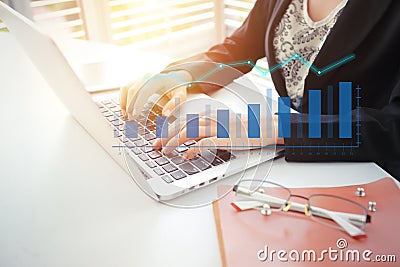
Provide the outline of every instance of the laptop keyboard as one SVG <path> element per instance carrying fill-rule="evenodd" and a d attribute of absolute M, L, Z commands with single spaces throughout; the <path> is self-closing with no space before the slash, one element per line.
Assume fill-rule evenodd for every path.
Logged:
<path fill-rule="evenodd" d="M 156 117 L 161 114 L 162 108 L 155 103 L 151 110 L 145 110 L 146 115 L 139 116 L 137 120 L 138 124 L 138 138 L 125 138 L 125 122 L 122 118 L 119 103 L 117 99 L 113 99 L 96 103 L 106 120 L 114 129 L 115 135 L 128 149 L 154 172 L 154 176 L 159 176 L 167 183 L 171 183 L 176 180 L 184 179 L 198 173 L 220 165 L 235 158 L 233 154 L 228 151 L 222 150 L 216 150 L 216 153 L 210 150 L 203 151 L 201 154 L 190 160 L 186 159 L 183 154 L 192 146 L 197 143 L 193 140 L 189 140 L 182 145 L 177 147 L 167 155 L 163 155 L 160 151 L 154 150 L 152 146 L 156 138 Z"/>

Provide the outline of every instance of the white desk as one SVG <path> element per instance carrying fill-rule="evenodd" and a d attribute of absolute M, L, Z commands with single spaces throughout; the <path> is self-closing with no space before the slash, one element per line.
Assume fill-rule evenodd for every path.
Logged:
<path fill-rule="evenodd" d="M 127 175 L 78 124 L 61 104 L 10 35 L 0 34 L 0 96 L 2 113 L 0 187 L 0 266 L 97 266 L 219 266 L 221 262 L 213 215 L 211 206 L 195 209 L 175 209 L 157 203 L 143 194 Z M 288 186 L 324 186 L 353 184 L 372 181 L 388 175 L 373 163 L 339 163 L 331 164 L 287 163 L 281 159 L 273 163 L 272 178 Z"/>

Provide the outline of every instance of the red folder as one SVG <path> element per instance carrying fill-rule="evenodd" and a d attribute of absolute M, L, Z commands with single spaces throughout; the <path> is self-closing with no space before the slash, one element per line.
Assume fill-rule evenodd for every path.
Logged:
<path fill-rule="evenodd" d="M 390 178 L 384 178 L 374 182 L 362 185 L 328 188 L 301 188 L 291 189 L 293 194 L 307 196 L 318 193 L 336 195 L 353 200 L 367 207 L 369 201 L 376 201 L 377 212 L 368 212 L 372 216 L 371 223 L 367 224 L 365 231 L 368 237 L 360 239 L 354 239 L 341 230 L 332 228 L 312 220 L 303 214 L 291 212 L 276 212 L 269 216 L 262 216 L 259 211 L 253 210 L 238 212 L 229 204 L 235 200 L 233 191 L 225 197 L 213 203 L 214 212 L 223 266 L 313 266 L 400 266 L 400 197 L 398 185 Z M 366 197 L 357 197 L 355 193 L 358 187 L 363 187 L 366 193 Z M 226 192 L 226 187 L 220 187 L 218 192 Z"/>

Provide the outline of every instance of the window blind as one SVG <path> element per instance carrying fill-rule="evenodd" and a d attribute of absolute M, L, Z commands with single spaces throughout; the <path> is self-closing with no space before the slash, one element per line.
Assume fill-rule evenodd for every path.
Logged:
<path fill-rule="evenodd" d="M 143 49 L 160 52 L 173 57 L 185 57 L 208 48 L 212 45 L 222 40 L 224 36 L 231 34 L 244 21 L 256 0 L 20 0 L 29 2 L 34 20 L 45 27 L 50 27 L 52 31 L 66 33 L 75 38 L 109 42 L 122 45 L 131 45 Z"/>
<path fill-rule="evenodd" d="M 31 6 L 34 20 L 45 27 L 49 28 L 54 31 L 62 31 L 68 34 L 74 38 L 78 38 L 82 39 L 85 38 L 84 22 L 82 18 L 81 9 L 78 4 L 77 0 L 31 0 Z"/>
<path fill-rule="evenodd" d="M 228 35 L 233 32 L 236 28 L 240 27 L 243 22 L 246 18 L 253 7 L 256 1 L 257 0 L 225 0 L 225 6 L 224 10 L 226 30 L 227 35 Z"/>
<path fill-rule="evenodd" d="M 105 0 L 101 1 L 79 0 L 31 0 L 32 11 L 34 20 L 44 25 L 57 25 L 58 29 L 62 29 L 68 32 L 75 38 L 83 38 L 87 37 L 85 30 L 85 21 L 80 3 L 89 3 L 86 8 L 96 5 L 109 9 L 107 13 L 110 17 L 108 23 L 110 24 L 112 41 L 118 44 L 128 44 L 154 40 L 174 36 L 183 35 L 188 32 L 210 30 L 216 28 L 215 21 L 216 13 L 222 12 L 226 29 L 225 34 L 229 34 L 235 29 L 240 26 L 254 5 L 255 0 L 210 0 L 206 1 L 192 0 Z M 216 8 L 216 6 L 223 6 L 222 10 Z"/>
<path fill-rule="evenodd" d="M 150 41 L 162 37 L 170 37 L 173 35 L 182 35 L 189 31 L 197 31 L 206 29 L 210 29 L 214 27 L 214 6 L 213 1 L 207 1 L 187 0 L 185 1 L 175 0 L 153 1 L 135 0 L 110 0 L 109 3 L 113 40 L 117 43 L 122 44 L 126 44 L 144 41 Z"/>

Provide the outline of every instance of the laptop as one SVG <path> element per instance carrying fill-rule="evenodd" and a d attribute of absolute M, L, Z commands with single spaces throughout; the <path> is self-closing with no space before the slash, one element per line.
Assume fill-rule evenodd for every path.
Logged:
<path fill-rule="evenodd" d="M 193 159 L 188 160 L 183 157 L 186 150 L 196 142 L 191 141 L 179 146 L 168 155 L 164 155 L 158 151 L 151 149 L 151 145 L 155 138 L 155 120 L 162 108 L 159 104 L 153 104 L 146 114 L 153 114 L 144 118 L 146 122 L 138 120 L 139 132 L 136 138 L 126 138 L 126 122 L 120 118 L 120 110 L 118 97 L 119 91 L 95 92 L 88 92 L 53 39 L 39 28 L 31 21 L 0 1 L 0 19 L 3 21 L 52 89 L 77 121 L 134 180 L 145 193 L 157 200 L 173 206 L 186 207 L 191 207 L 209 204 L 217 198 L 215 187 L 223 181 L 234 184 L 235 180 L 248 176 L 265 176 L 268 172 L 271 164 L 260 164 L 283 154 L 281 150 L 270 148 L 235 150 L 214 149 L 206 150 Z M 187 103 L 182 103 L 182 113 L 200 113 L 207 105 L 214 110 L 221 108 L 229 109 L 232 114 L 241 114 L 245 116 L 248 107 L 247 103 L 255 103 L 260 102 L 260 97 L 265 98 L 256 87 L 250 89 L 248 79 L 241 77 L 236 81 L 209 95 L 199 93 L 189 94 Z M 276 111 L 277 107 L 276 101 L 272 101 L 272 111 Z M 267 108 L 261 104 L 262 109 Z"/>

